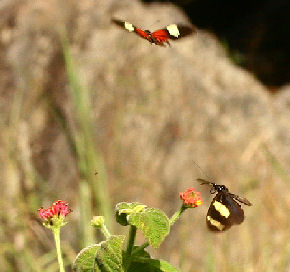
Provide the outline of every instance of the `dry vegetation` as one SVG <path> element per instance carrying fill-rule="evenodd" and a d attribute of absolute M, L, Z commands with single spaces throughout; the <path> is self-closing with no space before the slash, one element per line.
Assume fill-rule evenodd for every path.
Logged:
<path fill-rule="evenodd" d="M 289 175 L 290 171 L 290 126 L 289 89 L 274 97 L 269 96 L 262 85 L 248 73 L 234 66 L 214 37 L 201 31 L 197 36 L 173 44 L 171 48 L 163 48 L 152 45 L 131 34 L 124 32 L 110 24 L 111 15 L 129 19 L 140 26 L 153 28 L 173 22 L 187 22 L 182 13 L 170 5 L 144 7 L 137 1 L 52 1 L 2 0 L 0 4 L 0 151 L 1 220 L 0 231 L 0 271 L 57 271 L 51 234 L 43 228 L 36 217 L 37 208 L 58 199 L 68 200 L 74 211 L 70 217 L 71 222 L 64 229 L 62 236 L 66 262 L 70 263 L 80 248 L 93 242 L 95 237 L 88 225 L 92 215 L 103 214 L 110 216 L 112 207 L 120 201 L 138 201 L 164 210 L 170 216 L 179 206 L 178 192 L 193 185 L 202 192 L 205 203 L 202 208 L 186 212 L 181 220 L 173 227 L 172 232 L 160 249 L 152 254 L 160 256 L 179 267 L 181 271 L 290 271 Z M 196 185 L 193 180 L 203 176 L 193 162 L 197 162 L 208 174 L 215 177 L 217 182 L 226 184 L 232 191 L 245 196 L 254 203 L 253 207 L 245 207 L 246 219 L 242 225 L 220 235 L 209 233 L 205 225 L 205 214 L 210 201 L 209 191 Z M 117 232 L 124 231 L 114 224 L 112 226 Z"/>

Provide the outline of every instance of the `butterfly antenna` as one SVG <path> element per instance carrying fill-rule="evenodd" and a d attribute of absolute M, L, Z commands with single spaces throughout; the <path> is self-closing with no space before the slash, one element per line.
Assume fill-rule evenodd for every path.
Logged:
<path fill-rule="evenodd" d="M 205 172 L 206 171 L 202 171 L 204 170 L 194 161 L 192 162 L 199 168 L 203 175 L 207 177 L 212 184 L 212 182 L 213 178 L 208 176 Z M 204 179 L 197 179 L 202 181 Z M 205 183 L 206 182 L 202 183 L 205 184 Z"/>

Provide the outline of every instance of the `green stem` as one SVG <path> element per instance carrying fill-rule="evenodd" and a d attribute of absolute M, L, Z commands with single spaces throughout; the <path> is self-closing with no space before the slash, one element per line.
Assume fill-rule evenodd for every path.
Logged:
<path fill-rule="evenodd" d="M 149 242 L 146 242 L 144 243 L 133 251 L 132 255 L 134 255 L 138 253 L 138 252 L 143 250 L 144 249 L 149 246 Z"/>
<path fill-rule="evenodd" d="M 60 270 L 58 271 L 63 272 L 65 272 L 62 256 L 61 252 L 60 241 L 60 228 L 57 228 L 53 229 L 53 232 L 56 246 L 57 254 L 58 261 Z"/>
<path fill-rule="evenodd" d="M 180 216 L 187 208 L 186 206 L 182 205 L 180 209 L 175 213 L 174 214 L 170 219 L 169 221 L 170 223 L 170 225 L 171 227 Z"/>
<path fill-rule="evenodd" d="M 134 244 L 136 233 L 136 228 L 135 226 L 131 226 L 130 228 L 129 237 L 127 248 L 127 254 L 130 255 L 131 255 Z"/>
<path fill-rule="evenodd" d="M 104 223 L 101 227 L 101 229 L 103 233 L 106 238 L 106 239 L 110 238 L 111 235 L 107 228 L 105 224 Z"/>
<path fill-rule="evenodd" d="M 128 243 L 127 246 L 126 255 L 128 256 L 128 260 L 126 264 L 125 265 L 125 270 L 126 272 L 129 268 L 132 260 L 132 250 L 133 248 L 136 235 L 136 230 L 137 230 L 135 226 L 130 226 L 129 237 Z"/>

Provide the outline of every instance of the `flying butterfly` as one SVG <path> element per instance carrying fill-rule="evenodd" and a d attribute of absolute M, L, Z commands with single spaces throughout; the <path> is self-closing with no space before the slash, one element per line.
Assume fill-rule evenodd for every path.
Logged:
<path fill-rule="evenodd" d="M 215 183 L 202 179 L 197 179 L 201 185 L 206 184 L 211 186 L 210 194 L 216 194 L 211 203 L 206 217 L 206 222 L 209 230 L 217 232 L 221 232 L 229 229 L 232 225 L 236 225 L 241 224 L 244 220 L 244 212 L 241 206 L 238 202 L 242 203 L 251 207 L 252 203 L 245 198 L 239 196 L 234 194 L 230 193 L 228 189 L 225 185 L 219 185 Z"/>
<path fill-rule="evenodd" d="M 162 29 L 157 30 L 153 32 L 152 32 L 148 30 L 143 30 L 139 28 L 128 22 L 112 18 L 112 22 L 119 26 L 120 26 L 130 32 L 134 32 L 141 37 L 156 45 L 165 46 L 165 44 L 169 45 L 170 47 L 169 39 L 174 40 L 182 38 L 196 32 L 195 28 L 186 25 L 178 24 L 173 24 L 169 25 Z"/>

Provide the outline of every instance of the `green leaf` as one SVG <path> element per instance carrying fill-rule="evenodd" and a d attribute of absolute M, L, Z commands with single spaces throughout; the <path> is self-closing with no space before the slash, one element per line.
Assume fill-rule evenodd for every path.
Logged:
<path fill-rule="evenodd" d="M 101 249 L 96 252 L 96 262 L 101 271 L 108 272 L 123 272 L 122 263 L 122 245 L 124 241 L 125 237 L 126 236 L 120 235 L 113 235 L 106 241 L 101 243 Z"/>
<path fill-rule="evenodd" d="M 142 250 L 139 250 L 139 247 L 141 246 L 136 246 L 136 244 L 133 248 L 132 252 L 133 252 L 132 254 L 133 258 L 137 258 L 139 257 L 146 258 L 150 258 L 150 254 L 146 251 L 145 251 L 144 247 Z"/>
<path fill-rule="evenodd" d="M 160 271 L 165 272 L 178 272 L 178 270 L 173 266 L 169 263 L 163 260 L 159 260 L 151 259 L 146 263 L 148 263 L 152 266 L 158 268 Z"/>
<path fill-rule="evenodd" d="M 173 266 L 169 263 L 163 260 L 160 260 L 143 257 L 136 257 L 134 258 L 133 259 L 132 264 L 130 267 L 129 272 L 138 271 L 143 271 L 166 272 L 178 272 L 178 270 Z M 146 267 L 146 270 L 142 270 L 142 269 Z"/>
<path fill-rule="evenodd" d="M 170 230 L 170 225 L 168 217 L 166 216 L 164 212 L 158 209 L 152 208 L 148 208 L 141 212 L 129 214 L 127 217 L 129 224 L 137 227 L 141 231 L 148 241 L 154 248 L 158 248 L 161 243 L 165 238 L 168 234 Z"/>
<path fill-rule="evenodd" d="M 115 211 L 116 221 L 120 224 L 124 226 L 125 226 L 129 224 L 127 220 L 127 215 L 134 213 L 138 213 L 143 211 L 146 207 L 147 206 L 137 202 L 130 203 L 122 202 L 116 205 Z"/>
<path fill-rule="evenodd" d="M 128 272 L 160 272 L 160 269 L 158 269 L 154 267 L 149 264 L 136 262 L 134 262 L 130 265 L 130 269 L 129 267 Z"/>
<path fill-rule="evenodd" d="M 101 245 L 100 244 L 96 244 L 87 247 L 81 250 L 77 256 L 73 264 L 73 270 L 76 271 L 87 271 L 85 272 L 94 271 L 100 271 L 95 269 L 94 270 L 95 264 L 95 256 L 97 251 L 101 249 Z"/>
<path fill-rule="evenodd" d="M 108 272 L 123 272 L 122 263 L 122 245 L 124 241 L 125 237 L 121 235 L 117 236 L 118 235 L 113 235 L 107 240 L 97 244 L 87 247 L 80 251 L 75 260 L 73 264 L 73 269 L 76 271 L 82 271 L 91 272 L 95 271 Z"/>
<path fill-rule="evenodd" d="M 138 258 L 146 259 L 150 259 L 150 254 L 143 249 L 141 250 L 140 250 L 132 256 L 132 262 L 129 268 L 128 272 L 137 272 L 135 271 L 142 272 L 160 272 L 160 270 L 158 270 L 150 265 L 142 261 L 143 262 L 139 262 Z M 138 249 L 138 246 L 134 246 L 133 251 L 133 253 L 135 249 Z"/>
<path fill-rule="evenodd" d="M 142 263 L 138 263 L 138 260 L 135 264 L 134 259 L 135 259 L 139 257 L 144 258 L 149 258 L 150 260 L 150 254 L 143 249 L 138 251 L 137 253 L 134 253 L 135 250 L 139 248 L 139 246 L 134 246 L 133 249 L 133 254 L 132 256 L 128 256 L 124 250 L 123 255 L 123 262 L 125 265 L 128 261 L 128 259 L 132 259 L 128 272 L 133 272 L 138 271 L 142 272 L 151 271 L 150 269 L 150 265 L 149 265 Z M 155 271 L 154 269 L 153 271 Z"/>

